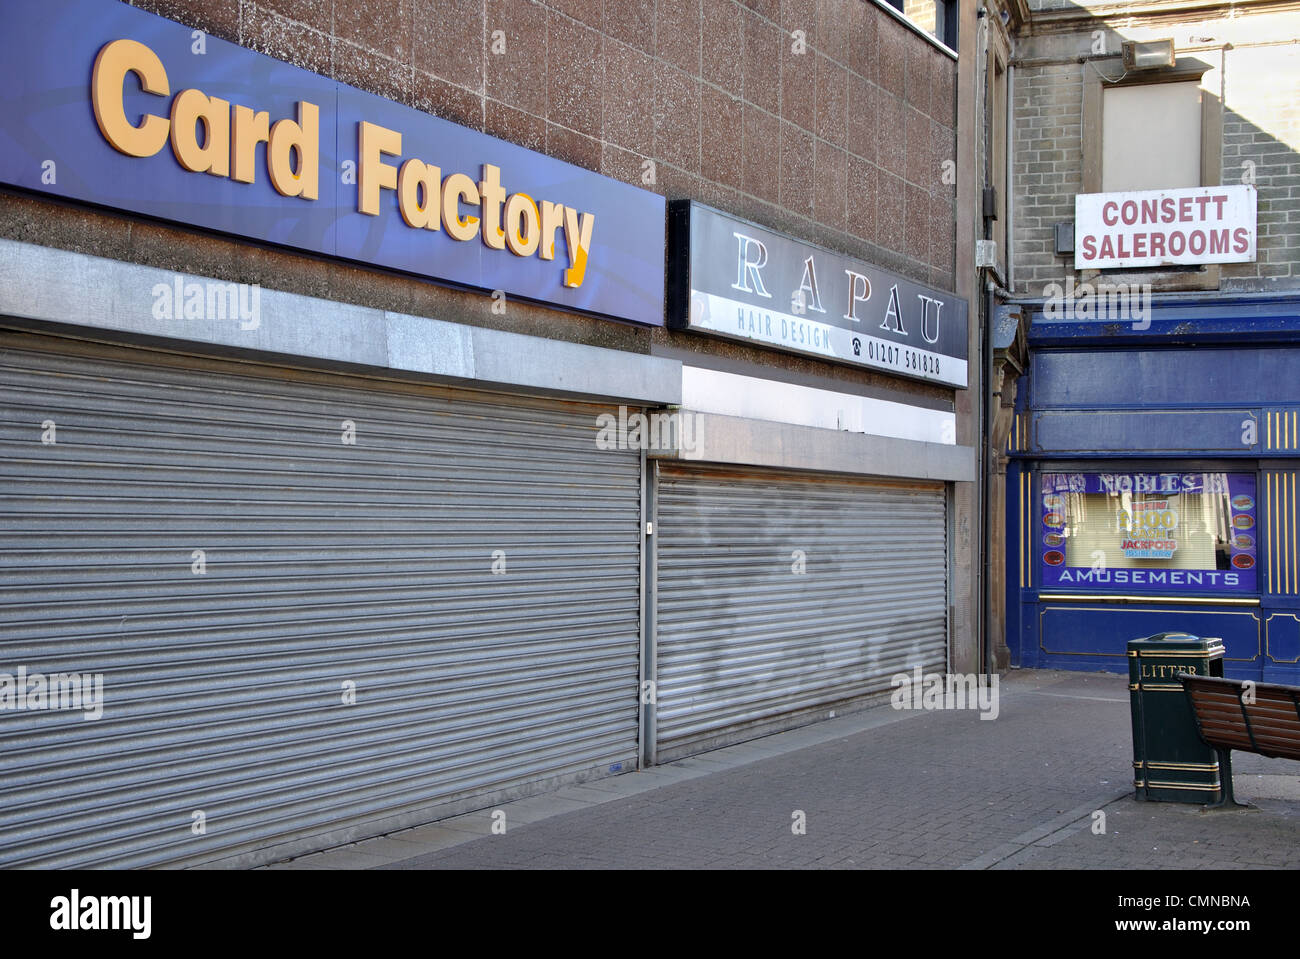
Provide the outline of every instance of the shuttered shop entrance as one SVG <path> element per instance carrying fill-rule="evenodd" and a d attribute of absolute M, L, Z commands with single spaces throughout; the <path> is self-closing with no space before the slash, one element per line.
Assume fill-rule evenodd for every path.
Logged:
<path fill-rule="evenodd" d="M 657 596 L 657 760 L 662 761 L 826 716 L 824 711 L 890 688 L 890 677 L 914 667 L 942 671 L 946 664 L 946 602 L 945 495 L 942 485 L 899 487 L 836 479 L 691 467 L 660 461 L 656 504 Z"/>
<path fill-rule="evenodd" d="M 600 407 L 292 371 L 0 332 L 0 673 L 102 674 L 103 716 L 89 721 L 80 710 L 12 709 L 0 712 L 0 865 L 134 866 L 204 862 L 338 830 L 450 802 L 636 762 L 641 470 L 638 454 L 596 448 Z"/>

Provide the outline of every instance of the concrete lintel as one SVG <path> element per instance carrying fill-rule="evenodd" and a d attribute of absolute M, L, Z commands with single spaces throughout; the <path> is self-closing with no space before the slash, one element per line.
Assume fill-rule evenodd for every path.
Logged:
<path fill-rule="evenodd" d="M 973 447 L 915 441 L 683 410 L 680 415 L 692 417 L 694 439 L 689 449 L 653 450 L 648 454 L 656 458 L 871 476 L 964 482 L 976 479 L 976 459 Z"/>
<path fill-rule="evenodd" d="M 313 365 L 352 371 L 381 370 L 438 382 L 563 396 L 610 399 L 645 405 L 678 404 L 681 400 L 681 365 L 680 361 L 460 324 L 267 289 L 244 287 L 224 281 L 0 238 L 0 315 L 56 326 L 90 328 L 126 342 L 200 345 L 219 355 L 292 358 Z M 213 313 L 202 318 L 184 318 L 184 303 L 173 303 L 178 280 L 181 286 L 197 283 L 218 302 L 239 302 L 223 295 L 223 288 L 238 287 L 249 316 Z"/>

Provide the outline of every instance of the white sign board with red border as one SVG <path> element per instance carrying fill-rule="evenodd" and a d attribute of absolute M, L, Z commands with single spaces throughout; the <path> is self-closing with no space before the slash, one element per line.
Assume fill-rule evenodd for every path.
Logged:
<path fill-rule="evenodd" d="M 1246 185 L 1076 195 L 1075 269 L 1110 269 L 1255 261 L 1256 255 L 1256 189 Z"/>

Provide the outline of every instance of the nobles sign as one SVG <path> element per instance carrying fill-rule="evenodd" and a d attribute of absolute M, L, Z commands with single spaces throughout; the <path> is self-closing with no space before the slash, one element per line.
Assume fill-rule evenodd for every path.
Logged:
<path fill-rule="evenodd" d="M 118 3 L 89 0 L 21 0 L 5 10 L 0 53 L 0 181 L 19 187 L 437 279 L 450 284 L 502 292 L 575 310 L 651 324 L 663 323 L 663 198 L 453 124 Z"/>
<path fill-rule="evenodd" d="M 863 262 L 789 237 L 686 200 L 673 204 L 670 216 L 671 267 L 669 325 L 752 342 L 884 372 L 963 388 L 967 386 L 967 314 L 965 301 Z"/>

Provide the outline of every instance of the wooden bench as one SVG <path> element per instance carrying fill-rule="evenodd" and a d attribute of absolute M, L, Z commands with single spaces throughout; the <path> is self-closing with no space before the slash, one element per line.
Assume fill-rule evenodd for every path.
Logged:
<path fill-rule="evenodd" d="M 1235 801 L 1229 752 L 1234 749 L 1256 753 L 1267 757 L 1300 760 L 1300 688 L 1273 684 L 1257 683 L 1184 673 L 1178 675 L 1193 713 L 1198 733 L 1205 744 L 1216 750 L 1219 759 L 1222 799 L 1213 806 L 1246 805 Z"/>

